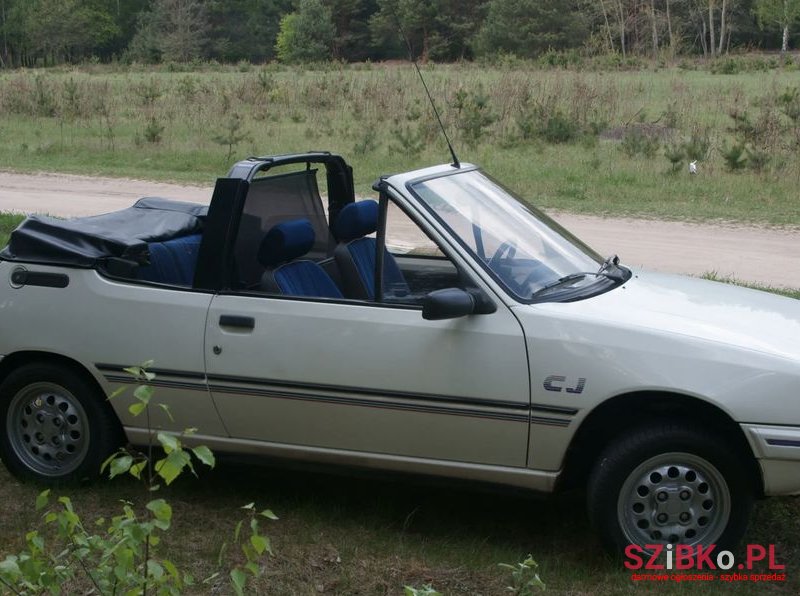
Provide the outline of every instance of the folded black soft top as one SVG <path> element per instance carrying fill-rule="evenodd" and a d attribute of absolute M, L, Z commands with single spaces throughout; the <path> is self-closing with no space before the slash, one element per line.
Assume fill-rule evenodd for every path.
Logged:
<path fill-rule="evenodd" d="M 91 267 L 105 259 L 116 257 L 144 264 L 149 262 L 148 242 L 158 242 L 200 232 L 208 210 L 207 206 L 153 197 L 139 199 L 132 207 L 103 215 L 76 218 L 66 220 L 36 215 L 29 216 L 11 234 L 9 244 L 0 253 L 1 259 Z"/>

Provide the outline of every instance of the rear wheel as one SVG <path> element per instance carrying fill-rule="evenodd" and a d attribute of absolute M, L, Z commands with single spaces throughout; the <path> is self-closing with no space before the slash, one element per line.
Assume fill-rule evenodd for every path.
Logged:
<path fill-rule="evenodd" d="M 0 385 L 0 419 L 4 431 L 0 436 L 0 456 L 11 473 L 18 477 L 51 484 L 74 481 L 97 476 L 102 462 L 120 443 L 119 425 L 111 409 L 95 386 L 71 369 L 62 366 L 42 363 L 26 365 L 10 373 Z"/>
<path fill-rule="evenodd" d="M 743 457 L 723 438 L 697 428 L 675 424 L 646 425 L 610 445 L 599 458 L 590 476 L 588 488 L 588 506 L 590 519 L 609 548 L 620 554 L 627 545 L 677 544 L 734 546 L 741 538 L 746 528 L 753 500 L 753 487 Z"/>

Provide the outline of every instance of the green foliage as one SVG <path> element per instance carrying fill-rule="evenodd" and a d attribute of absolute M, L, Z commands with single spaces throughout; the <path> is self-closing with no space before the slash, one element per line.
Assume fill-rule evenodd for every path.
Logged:
<path fill-rule="evenodd" d="M 539 575 L 538 564 L 529 554 L 523 561 L 513 565 L 502 563 L 499 566 L 510 571 L 512 584 L 506 588 L 511 593 L 520 596 L 531 596 L 539 590 L 544 591 L 546 587 Z"/>
<path fill-rule="evenodd" d="M 141 14 L 138 29 L 128 49 L 131 58 L 144 62 L 172 61 L 179 62 L 188 62 L 204 55 L 210 26 L 205 3 L 201 0 L 154 0 L 149 10 Z"/>
<path fill-rule="evenodd" d="M 216 143 L 227 147 L 227 152 L 226 161 L 230 162 L 235 148 L 242 142 L 251 139 L 250 135 L 247 131 L 243 130 L 243 122 L 241 117 L 237 112 L 232 112 L 224 123 L 224 127 L 217 133 L 212 136 L 212 140 Z"/>
<path fill-rule="evenodd" d="M 265 554 L 273 554 L 270 539 L 261 532 L 261 521 L 266 520 L 274 521 L 279 518 L 270 510 L 257 511 L 254 503 L 250 503 L 242 507 L 245 512 L 245 518 L 239 521 L 234 529 L 233 545 L 238 548 L 244 558 L 244 563 L 233 566 L 229 573 L 232 588 L 238 596 L 242 596 L 245 592 L 249 577 L 258 578 L 263 574 L 259 563 Z M 227 542 L 221 546 L 219 559 L 222 560 L 228 548 Z M 248 528 L 243 532 L 246 523 Z"/>
<path fill-rule="evenodd" d="M 92 586 L 95 594 L 135 594 L 149 589 L 158 594 L 179 594 L 184 587 L 193 585 L 192 576 L 180 573 L 171 560 L 154 555 L 162 534 L 170 529 L 172 520 L 172 508 L 162 499 L 154 499 L 147 502 L 144 514 L 137 514 L 130 502 L 123 504 L 121 513 L 107 521 L 101 518 L 86 526 L 68 497 L 60 497 L 51 506 L 49 489 L 38 496 L 36 502 L 37 511 L 41 511 L 47 536 L 52 536 L 49 541 L 37 530 L 26 533 L 26 548 L 16 555 L 8 555 L 0 565 L 0 581 L 17 593 L 61 593 L 63 585 L 82 580 Z"/>
<path fill-rule="evenodd" d="M 276 50 L 279 60 L 288 63 L 313 62 L 328 60 L 331 56 L 331 51 L 335 34 L 331 10 L 319 0 L 300 0 L 297 11 L 282 17 L 276 44 Z"/>
<path fill-rule="evenodd" d="M 783 113 L 792 121 L 793 125 L 798 126 L 800 123 L 800 88 L 796 86 L 792 86 L 785 89 L 782 93 L 778 95 L 777 101 L 780 106 Z"/>
<path fill-rule="evenodd" d="M 593 148 L 597 143 L 599 134 L 607 128 L 608 124 L 595 91 L 580 83 L 575 85 L 570 94 L 560 91 L 548 91 L 537 94 L 533 88 L 525 88 L 513 112 L 513 118 L 520 141 L 540 140 L 553 144 L 562 144 L 580 141 L 587 148 Z"/>
<path fill-rule="evenodd" d="M 546 104 L 538 104 L 534 105 L 526 99 L 516 115 L 515 120 L 521 140 L 526 141 L 534 139 L 541 139 L 549 143 L 559 144 L 571 142 L 578 138 L 581 132 L 579 124 L 573 119 L 566 115 L 560 108 L 550 106 Z"/>
<path fill-rule="evenodd" d="M 762 27 L 776 26 L 782 30 L 785 28 L 787 33 L 784 43 L 788 42 L 788 29 L 800 19 L 800 0 L 755 0 L 754 7 L 754 11 Z M 785 51 L 789 48 L 784 45 L 781 50 Z"/>
<path fill-rule="evenodd" d="M 728 130 L 746 142 L 754 139 L 756 135 L 756 129 L 751 120 L 747 111 L 744 111 L 734 107 L 728 114 L 732 121 L 732 127 Z"/>
<path fill-rule="evenodd" d="M 34 104 L 34 112 L 36 116 L 51 117 L 55 115 L 57 108 L 53 91 L 43 76 L 37 76 L 35 79 Z"/>
<path fill-rule="evenodd" d="M 419 155 L 425 148 L 427 144 L 425 128 L 420 122 L 415 125 L 397 123 L 391 130 L 391 144 L 392 150 L 400 154 L 415 156 Z"/>
<path fill-rule="evenodd" d="M 577 123 L 558 109 L 539 120 L 539 125 L 536 129 L 536 135 L 549 143 L 567 143 L 576 139 L 580 133 L 580 129 Z"/>
<path fill-rule="evenodd" d="M 498 118 L 491 109 L 490 99 L 481 87 L 472 93 L 463 89 L 457 90 L 450 108 L 455 110 L 459 129 L 463 138 L 469 147 L 474 148 L 482 141 L 488 129 Z"/>
<path fill-rule="evenodd" d="M 738 171 L 744 168 L 747 161 L 747 157 L 745 153 L 745 147 L 744 143 L 735 142 L 730 145 L 731 146 L 725 145 L 720 149 L 720 153 L 724 160 L 726 168 L 730 171 Z"/>
<path fill-rule="evenodd" d="M 362 123 L 362 125 L 354 130 L 355 141 L 352 149 L 353 155 L 362 156 L 375 151 L 379 148 L 381 136 L 377 124 L 371 121 Z"/>
<path fill-rule="evenodd" d="M 680 170 L 686 158 L 687 153 L 684 145 L 672 143 L 665 146 L 664 151 L 664 155 L 670 164 L 672 173 Z"/>
<path fill-rule="evenodd" d="M 728 171 L 739 171 L 746 167 L 757 173 L 765 172 L 774 161 L 772 152 L 779 143 L 784 132 L 785 126 L 779 115 L 773 108 L 773 104 L 782 105 L 784 112 L 791 118 L 798 101 L 796 90 L 788 89 L 776 97 L 770 96 L 764 98 L 759 117 L 753 122 L 747 112 L 734 108 L 728 113 L 734 124 L 728 131 L 735 133 L 736 141 L 732 145 L 723 147 L 721 153 Z"/>
<path fill-rule="evenodd" d="M 747 167 L 758 173 L 762 173 L 768 169 L 772 161 L 772 157 L 768 150 L 749 146 L 745 147 L 746 159 L 746 163 Z"/>
<path fill-rule="evenodd" d="M 631 126 L 626 129 L 620 146 L 621 150 L 629 157 L 633 157 L 641 155 L 647 158 L 653 158 L 657 153 L 661 145 L 660 141 L 655 134 L 640 126 Z"/>
<path fill-rule="evenodd" d="M 142 107 L 153 107 L 157 101 L 163 94 L 157 79 L 152 76 L 149 80 L 143 81 L 135 87 L 136 94 Z"/>
<path fill-rule="evenodd" d="M 761 56 L 751 56 L 737 55 L 731 56 L 720 57 L 712 61 L 709 69 L 712 74 L 731 75 L 737 75 L 742 73 L 755 72 L 762 72 L 779 68 L 781 64 L 775 57 L 765 58 Z"/>
<path fill-rule="evenodd" d="M 502 51 L 521 57 L 532 58 L 548 50 L 556 50 L 576 46 L 576 40 L 586 39 L 587 29 L 584 21 L 579 13 L 566 9 L 562 0 L 491 0 L 488 4 L 488 10 L 486 18 L 476 40 L 476 47 L 479 54 L 488 55 Z"/>
<path fill-rule="evenodd" d="M 166 63 L 177 69 L 205 58 L 237 65 L 245 73 L 255 65 L 275 58 L 277 49 L 284 47 L 283 60 L 291 62 L 333 59 L 354 62 L 405 59 L 409 51 L 399 31 L 405 32 L 413 56 L 424 61 L 453 62 L 480 58 L 509 64 L 529 58 L 544 68 L 603 70 L 630 70 L 668 66 L 667 58 L 683 55 L 680 65 L 687 69 L 707 69 L 722 75 L 797 66 L 789 56 L 743 57 L 733 53 L 701 63 L 696 57 L 708 50 L 708 34 L 686 35 L 698 27 L 702 2 L 671 0 L 665 13 L 664 3 L 654 2 L 660 55 L 651 61 L 650 3 L 638 1 L 602 2 L 591 0 L 246 0 L 3 0 L 0 66 L 45 66 L 63 63 Z M 787 48 L 800 12 L 800 0 L 748 0 L 727 3 L 726 18 L 730 35 L 730 48 Z M 324 20 L 317 19 L 321 8 L 329 14 Z M 316 5 L 311 12 L 303 4 Z M 305 14 L 313 17 L 302 23 Z"/>
<path fill-rule="evenodd" d="M 686 155 L 688 161 L 703 161 L 708 158 L 711 146 L 711 137 L 708 129 L 696 127 L 692 131 L 689 138 L 684 144 L 684 148 Z"/>
<path fill-rule="evenodd" d="M 551 47 L 547 49 L 544 53 L 540 55 L 536 62 L 539 66 L 555 68 L 569 68 L 580 67 L 584 65 L 584 60 L 580 53 L 575 49 L 561 50 L 556 50 Z"/>
<path fill-rule="evenodd" d="M 10 233 L 21 223 L 25 216 L 18 214 L 4 213 L 0 213 L 0 248 L 5 247 L 7 244 Z"/>
<path fill-rule="evenodd" d="M 34 57 L 34 63 L 50 64 L 66 60 L 76 60 L 89 57 L 93 49 L 111 42 L 121 32 L 107 8 L 96 2 L 88 2 L 84 0 L 28 0 L 24 2 L 16 2 L 10 7 L 3 5 L 3 26 L 6 44 L 10 33 L 11 39 L 21 51 Z"/>
<path fill-rule="evenodd" d="M 156 144 L 161 142 L 163 133 L 166 127 L 158 121 L 155 116 L 151 116 L 148 120 L 147 124 L 144 130 L 144 139 L 149 143 Z"/>
<path fill-rule="evenodd" d="M 71 78 L 63 83 L 62 102 L 63 105 L 62 112 L 65 118 L 69 120 L 73 120 L 86 115 L 85 103 L 85 99 L 74 79 Z"/>

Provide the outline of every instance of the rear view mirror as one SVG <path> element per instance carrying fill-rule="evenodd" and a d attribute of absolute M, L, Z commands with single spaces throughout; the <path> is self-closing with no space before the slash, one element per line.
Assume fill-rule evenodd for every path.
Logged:
<path fill-rule="evenodd" d="M 426 295 L 423 302 L 423 306 L 422 315 L 425 320 L 440 320 L 457 318 L 469 315 L 475 313 L 476 302 L 471 294 L 459 288 L 447 288 L 434 291 Z"/>

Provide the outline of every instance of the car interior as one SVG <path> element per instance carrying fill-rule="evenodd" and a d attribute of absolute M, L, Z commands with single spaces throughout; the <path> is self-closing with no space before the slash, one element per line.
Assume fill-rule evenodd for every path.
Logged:
<path fill-rule="evenodd" d="M 258 177 L 251 182 L 245 201 L 233 250 L 231 289 L 238 292 L 312 298 L 375 301 L 375 286 L 379 205 L 375 199 L 336 202 L 329 196 L 329 207 L 326 211 L 317 183 L 318 170 L 307 165 L 303 169 Z M 383 302 L 420 306 L 428 292 L 440 289 L 465 286 L 457 268 L 402 210 L 392 204 L 387 219 L 383 266 Z M 191 287 L 196 269 L 202 234 L 191 235 L 149 243 L 150 264 L 138 267 L 136 278 L 143 281 L 174 286 Z M 423 238 L 416 245 L 413 238 Z"/>
<path fill-rule="evenodd" d="M 331 208 L 326 212 L 317 184 L 317 169 L 307 168 L 299 171 L 259 178 L 253 181 L 245 202 L 242 221 L 234 250 L 236 280 L 231 280 L 231 286 L 242 291 L 304 297 L 374 301 L 379 207 L 377 200 L 365 199 L 347 203 L 336 212 Z M 461 285 L 457 269 L 444 254 L 424 255 L 409 253 L 407 246 L 393 251 L 388 239 L 391 223 L 387 221 L 387 239 L 383 262 L 383 302 L 416 305 L 431 291 Z"/>

